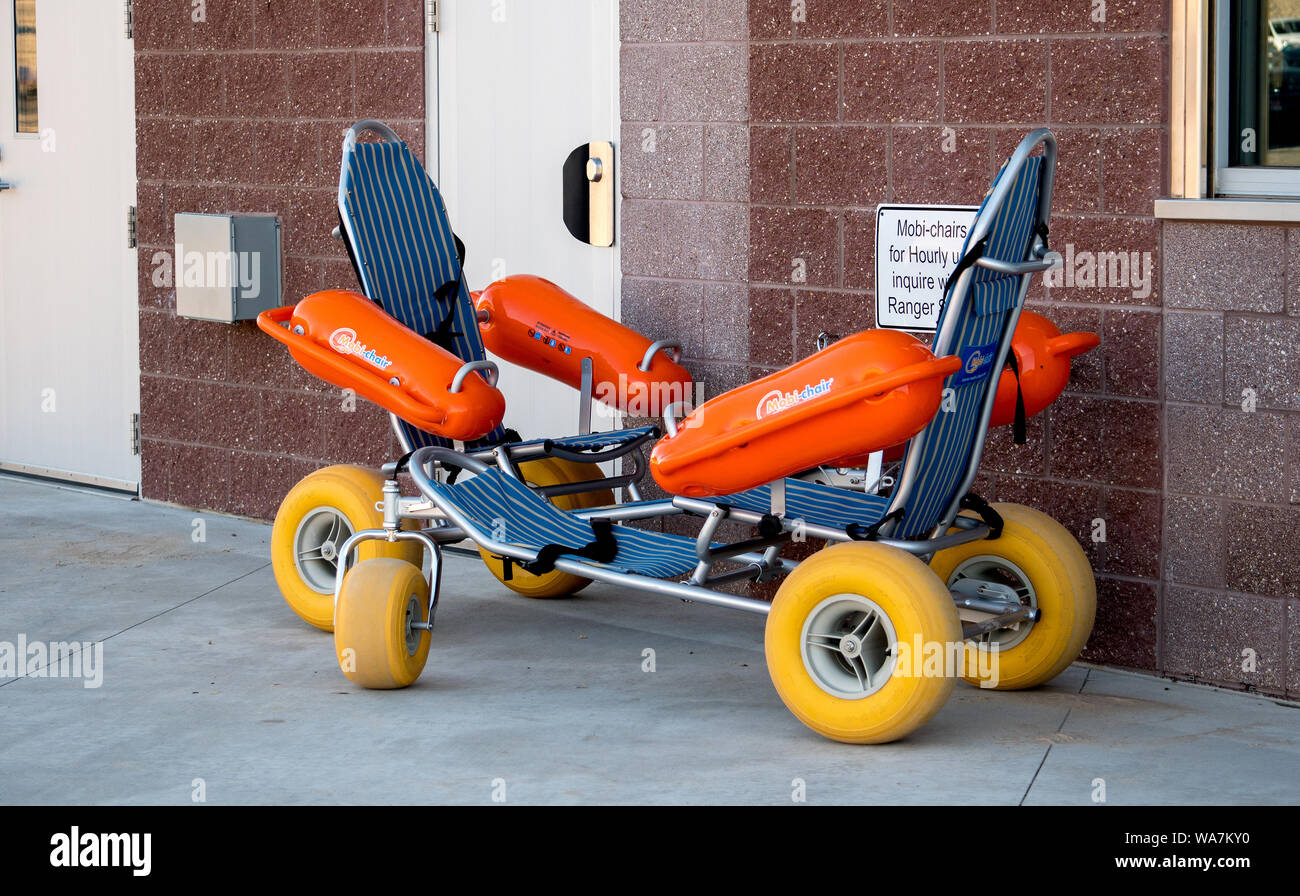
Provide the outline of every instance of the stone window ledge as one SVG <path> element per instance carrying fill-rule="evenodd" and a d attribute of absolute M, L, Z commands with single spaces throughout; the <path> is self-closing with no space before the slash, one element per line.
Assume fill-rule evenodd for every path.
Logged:
<path fill-rule="evenodd" d="M 1252 223 L 1300 223 L 1300 201 L 1292 200 L 1246 199 L 1190 199 L 1167 198 L 1154 200 L 1154 215 L 1157 219 L 1182 220 L 1226 221 Z"/>

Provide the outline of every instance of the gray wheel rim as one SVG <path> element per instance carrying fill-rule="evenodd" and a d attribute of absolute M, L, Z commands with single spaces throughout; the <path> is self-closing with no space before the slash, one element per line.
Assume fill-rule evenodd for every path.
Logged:
<path fill-rule="evenodd" d="M 413 628 L 413 622 L 423 622 L 422 613 L 422 604 L 417 594 L 413 593 L 408 598 L 408 602 L 405 614 L 405 639 L 408 656 L 414 656 L 418 650 L 421 638 L 425 630 Z"/>
<path fill-rule="evenodd" d="M 882 608 L 869 598 L 854 594 L 839 594 L 825 599 L 807 614 L 800 636 L 800 649 L 805 669 L 820 689 L 834 696 L 846 699 L 863 699 L 879 691 L 890 679 L 897 663 L 896 634 L 892 622 Z"/>
<path fill-rule="evenodd" d="M 319 507 L 305 514 L 294 533 L 293 550 L 295 566 L 301 579 L 309 588 L 323 595 L 333 595 L 338 561 L 339 550 L 354 531 L 347 517 L 338 509 L 331 507 Z"/>
<path fill-rule="evenodd" d="M 948 586 L 951 590 L 957 582 L 968 579 L 992 583 L 1008 587 L 1016 592 L 1022 604 L 1038 609 L 1037 596 L 1030 579 L 1020 567 L 1004 558 L 988 555 L 969 558 L 960 564 L 949 577 Z M 1031 619 L 1018 624 L 1017 628 L 1005 628 L 986 633 L 974 641 L 979 649 L 1000 651 L 1009 649 L 1023 642 L 1035 624 Z"/>

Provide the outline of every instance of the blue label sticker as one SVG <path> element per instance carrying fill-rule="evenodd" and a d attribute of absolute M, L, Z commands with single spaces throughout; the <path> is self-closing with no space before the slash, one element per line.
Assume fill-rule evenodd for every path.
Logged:
<path fill-rule="evenodd" d="M 968 347 L 961 352 L 959 356 L 962 362 L 962 368 L 953 376 L 950 385 L 956 387 L 982 380 L 991 375 L 996 357 L 997 342 L 993 342 L 985 345 Z"/>

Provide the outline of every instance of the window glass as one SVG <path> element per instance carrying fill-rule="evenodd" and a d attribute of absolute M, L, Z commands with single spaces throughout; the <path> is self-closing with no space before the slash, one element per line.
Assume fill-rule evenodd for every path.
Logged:
<path fill-rule="evenodd" d="M 1230 164 L 1235 166 L 1300 167 L 1300 0 L 1237 0 L 1233 5 L 1229 85 L 1230 142 Z"/>
<path fill-rule="evenodd" d="M 19 133 L 38 133 L 37 95 L 36 26 L 36 0 L 14 0 L 14 21 L 16 128 Z"/>

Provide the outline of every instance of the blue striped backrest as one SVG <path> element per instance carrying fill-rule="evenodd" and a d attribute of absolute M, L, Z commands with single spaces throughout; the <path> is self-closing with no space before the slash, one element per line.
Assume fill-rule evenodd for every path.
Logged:
<path fill-rule="evenodd" d="M 915 481 L 905 502 L 903 514 L 891 536 L 907 538 L 922 537 L 941 521 L 965 479 L 972 453 L 982 447 L 975 442 L 980 431 L 985 400 L 989 388 L 996 388 L 1000 371 L 992 370 L 982 377 L 969 379 L 963 370 L 949 377 L 944 388 L 951 389 L 950 410 L 941 409 L 929 425 L 909 444 L 904 461 L 905 470 L 914 451 L 920 452 Z M 956 283 L 949 292 L 935 332 L 942 335 L 949 312 L 962 315 L 949 339 L 938 336 L 932 350 L 935 356 L 959 355 L 965 362 L 971 353 L 995 354 L 1002 338 L 1011 339 L 1010 321 L 1016 312 L 1025 275 L 1001 274 L 977 265 L 967 279 L 965 302 L 956 292 Z M 1029 259 L 1039 204 L 1043 156 L 1030 156 L 1020 170 L 1015 184 L 1000 208 L 994 210 L 984 256 L 1019 263 Z M 1005 163 L 976 214 L 977 223 L 985 214 L 991 194 L 1007 170 Z M 961 254 L 968 252 L 974 225 Z"/>
<path fill-rule="evenodd" d="M 466 363 L 486 358 L 469 289 L 463 278 L 452 231 L 441 194 L 404 142 L 388 142 L 356 143 L 345 151 L 342 185 L 345 191 L 340 210 L 349 223 L 359 275 L 366 295 L 407 327 L 423 335 L 436 331 L 448 313 L 453 314 L 451 350 Z M 403 422 L 403 428 L 414 447 L 450 444 Z M 442 301 L 434 297 L 439 288 L 460 278 L 459 295 Z M 481 441 L 496 442 L 505 437 L 500 425 Z"/>

